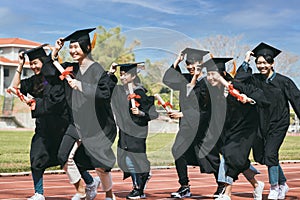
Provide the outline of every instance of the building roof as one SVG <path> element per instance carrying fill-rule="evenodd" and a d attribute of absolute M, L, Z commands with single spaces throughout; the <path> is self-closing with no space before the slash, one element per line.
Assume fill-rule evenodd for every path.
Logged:
<path fill-rule="evenodd" d="M 14 66 L 18 66 L 18 64 L 19 64 L 17 60 L 11 60 L 2 56 L 0 56 L 0 65 L 7 65 Z M 27 67 L 28 67 L 29 63 L 30 62 L 25 62 L 24 66 Z"/>
<path fill-rule="evenodd" d="M 19 38 L 0 38 L 0 47 L 16 46 L 19 47 L 34 47 L 39 46 L 42 44 L 37 42 L 32 41 Z"/>

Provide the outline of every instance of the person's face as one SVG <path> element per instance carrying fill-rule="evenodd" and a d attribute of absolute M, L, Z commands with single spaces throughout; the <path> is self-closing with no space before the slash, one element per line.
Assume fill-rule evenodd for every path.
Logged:
<path fill-rule="evenodd" d="M 69 52 L 71 56 L 73 59 L 79 61 L 77 60 L 81 60 L 86 56 L 82 50 L 78 42 L 72 42 L 74 43 L 70 43 L 69 48 Z"/>
<path fill-rule="evenodd" d="M 211 86 L 216 87 L 214 86 L 219 86 L 220 84 L 220 78 L 221 74 L 220 76 L 219 72 L 215 71 L 208 71 L 207 74 L 207 80 Z"/>
<path fill-rule="evenodd" d="M 198 61 L 196 62 L 195 63 L 186 65 L 187 70 L 188 70 L 191 75 L 194 75 L 196 68 L 199 68 L 197 66 L 201 65 L 200 64 L 200 62 Z"/>
<path fill-rule="evenodd" d="M 35 73 L 34 74 L 38 75 L 36 74 L 40 74 L 41 70 L 41 69 L 43 65 L 42 61 L 38 58 L 35 59 L 31 61 L 30 62 L 30 66 L 31 70 Z"/>
<path fill-rule="evenodd" d="M 273 64 L 269 64 L 265 59 L 263 56 L 259 56 L 256 62 L 256 66 L 260 73 L 265 75 L 269 75 L 270 73 L 273 69 Z"/>
<path fill-rule="evenodd" d="M 120 79 L 123 85 L 127 85 L 129 83 L 133 82 L 133 80 L 134 80 L 136 76 L 129 73 L 127 73 L 124 71 L 120 71 Z"/>

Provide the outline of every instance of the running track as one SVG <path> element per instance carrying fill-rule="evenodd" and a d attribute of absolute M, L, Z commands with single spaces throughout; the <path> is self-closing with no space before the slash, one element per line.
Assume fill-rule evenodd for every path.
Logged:
<path fill-rule="evenodd" d="M 175 169 L 171 167 L 172 168 L 160 168 L 152 169 L 152 177 L 148 184 L 145 192 L 147 196 L 147 199 L 152 199 L 171 200 L 170 193 L 176 191 L 179 186 L 177 182 L 177 177 Z M 31 175 L 16 175 L 0 174 L 0 200 L 23 200 L 29 197 L 33 194 Z M 47 173 L 44 177 L 44 185 L 46 200 L 65 200 L 70 199 L 74 193 L 74 188 L 68 183 L 67 176 L 62 173 Z M 191 191 L 194 197 L 186 199 L 213 199 L 212 195 L 216 189 L 216 185 L 212 174 L 199 174 L 199 167 L 190 167 L 189 172 Z M 288 184 L 290 188 L 286 199 L 291 200 L 300 199 L 300 162 L 285 161 L 287 162 L 282 163 L 282 167 L 288 180 Z M 112 174 L 114 184 L 113 189 L 117 199 L 125 199 L 126 194 L 131 190 L 131 179 L 122 180 L 122 173 L 118 170 L 113 170 Z M 234 183 L 232 200 L 243 200 L 252 199 L 252 188 L 242 175 L 240 176 L 238 181 Z M 255 165 L 255 167 L 261 171 L 261 174 L 256 176 L 258 180 L 261 180 L 265 182 L 265 186 L 263 195 L 263 199 L 267 199 L 269 187 L 267 176 L 267 170 L 265 166 Z M 96 200 L 104 199 L 104 194 L 99 187 Z M 94 172 L 91 173 L 95 176 Z"/>

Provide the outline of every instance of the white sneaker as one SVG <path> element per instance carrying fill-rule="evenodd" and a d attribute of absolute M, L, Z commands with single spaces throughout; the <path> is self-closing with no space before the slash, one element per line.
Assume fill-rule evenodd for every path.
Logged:
<path fill-rule="evenodd" d="M 225 194 L 220 194 L 218 198 L 214 199 L 217 200 L 231 200 L 230 196 L 229 196 Z"/>
<path fill-rule="evenodd" d="M 26 200 L 45 200 L 45 198 L 42 194 L 36 193 L 31 197 Z"/>
<path fill-rule="evenodd" d="M 113 193 L 113 197 L 111 198 L 107 197 L 103 200 L 116 200 L 116 198 L 114 194 Z"/>
<path fill-rule="evenodd" d="M 92 183 L 88 185 L 86 185 L 86 190 L 85 188 L 86 194 L 86 200 L 94 200 L 97 195 L 97 190 L 100 184 L 100 182 L 101 182 L 99 177 L 98 176 L 94 178 L 93 179 L 93 183 Z"/>
<path fill-rule="evenodd" d="M 264 188 L 264 182 L 258 181 L 257 180 L 258 186 L 254 189 L 253 194 L 254 200 L 262 200 L 262 195 Z"/>
<path fill-rule="evenodd" d="M 268 199 L 277 200 L 278 200 L 279 192 L 279 187 L 275 188 L 272 188 L 271 186 L 270 191 L 270 192 L 268 196 Z"/>
<path fill-rule="evenodd" d="M 85 199 L 86 195 L 84 193 L 84 195 L 77 193 L 72 197 L 72 199 L 70 200 L 81 200 Z"/>
<path fill-rule="evenodd" d="M 289 188 L 287 184 L 285 183 L 284 185 L 280 185 L 279 188 L 279 192 L 278 199 L 285 199 L 286 194 L 289 190 Z"/>

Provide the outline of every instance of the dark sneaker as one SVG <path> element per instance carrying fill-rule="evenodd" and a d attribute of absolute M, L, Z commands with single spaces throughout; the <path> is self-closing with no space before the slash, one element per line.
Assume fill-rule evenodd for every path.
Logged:
<path fill-rule="evenodd" d="M 134 188 L 126 197 L 126 199 L 140 199 L 141 197 L 140 191 L 138 189 Z"/>
<path fill-rule="evenodd" d="M 192 195 L 190 191 L 190 187 L 188 186 L 182 186 L 176 191 L 178 192 L 175 192 L 171 193 L 171 197 L 174 198 L 178 198 L 191 197 Z"/>
<path fill-rule="evenodd" d="M 213 196 L 216 198 L 217 198 L 225 192 L 225 185 L 223 184 L 218 184 L 217 190 L 216 191 Z"/>

